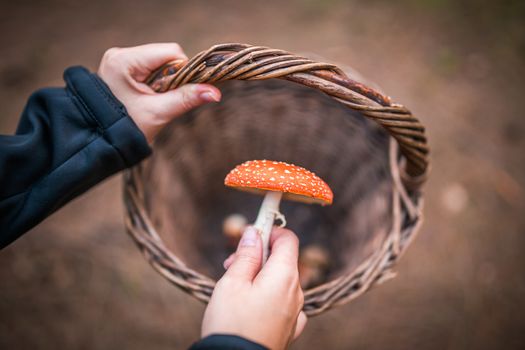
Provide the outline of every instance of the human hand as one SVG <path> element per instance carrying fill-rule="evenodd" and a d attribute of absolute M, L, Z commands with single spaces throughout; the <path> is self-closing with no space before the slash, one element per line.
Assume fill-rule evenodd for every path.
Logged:
<path fill-rule="evenodd" d="M 112 48 L 106 51 L 102 59 L 97 73 L 109 87 L 114 95 L 123 103 L 131 117 L 150 143 L 152 142 L 159 131 L 174 118 L 198 106 L 208 102 L 217 102 L 222 98 L 219 90 L 210 84 L 186 84 L 176 89 L 161 93 L 154 92 L 144 81 L 156 68 L 169 61 L 178 60 L 188 60 L 180 46 L 175 43 L 157 43 L 125 48 Z"/>
<path fill-rule="evenodd" d="M 204 315 L 202 327 L 202 337 L 214 334 L 230 334 L 237 335 L 256 342 L 272 349 L 285 349 L 292 340 L 298 337 L 306 325 L 307 319 L 302 309 L 304 298 L 299 282 L 298 267 L 298 238 L 292 231 L 274 226 L 270 239 L 271 253 L 267 262 L 261 269 L 262 259 L 262 243 L 261 238 L 254 227 L 247 227 L 240 241 L 236 252 L 226 260 L 224 264 L 227 270 L 223 277 L 218 281 Z"/>

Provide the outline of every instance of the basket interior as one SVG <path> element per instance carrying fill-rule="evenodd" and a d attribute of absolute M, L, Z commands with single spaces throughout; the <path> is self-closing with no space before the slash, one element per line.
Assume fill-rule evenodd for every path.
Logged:
<path fill-rule="evenodd" d="M 222 262 L 232 251 L 222 233 L 223 218 L 238 212 L 253 222 L 263 197 L 226 188 L 223 183 L 226 174 L 237 165 L 250 159 L 267 159 L 287 162 L 302 166 L 314 172 L 327 182 L 334 192 L 334 204 L 326 207 L 286 201 L 281 204 L 281 211 L 287 218 L 287 226 L 299 235 L 302 248 L 314 244 L 324 246 L 330 253 L 330 265 L 324 279 L 330 279 L 352 270 L 379 246 L 391 227 L 391 210 L 392 184 L 388 157 L 389 137 L 383 129 L 319 91 L 286 81 L 273 79 L 265 81 L 229 81 L 219 86 L 224 95 L 221 103 L 201 107 L 173 121 L 158 137 L 153 155 L 144 164 L 142 179 L 145 189 L 145 205 L 148 215 L 169 249 L 191 268 L 218 280 L 223 273 Z"/>

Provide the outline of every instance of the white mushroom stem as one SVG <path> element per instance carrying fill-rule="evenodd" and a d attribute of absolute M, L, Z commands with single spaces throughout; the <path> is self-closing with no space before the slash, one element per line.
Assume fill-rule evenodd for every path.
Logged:
<path fill-rule="evenodd" d="M 269 243 L 271 231 L 276 217 L 276 214 L 280 214 L 282 222 L 284 217 L 279 212 L 279 206 L 282 196 L 282 192 L 272 191 L 267 191 L 265 195 L 264 199 L 259 210 L 257 218 L 255 222 L 254 227 L 258 229 L 261 235 L 263 247 L 263 264 L 265 264 L 268 258 L 269 252 Z"/>

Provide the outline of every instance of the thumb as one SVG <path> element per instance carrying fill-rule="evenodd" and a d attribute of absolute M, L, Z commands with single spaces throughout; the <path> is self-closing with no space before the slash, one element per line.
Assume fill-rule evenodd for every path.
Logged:
<path fill-rule="evenodd" d="M 245 230 L 240 241 L 233 261 L 224 275 L 233 278 L 252 282 L 260 269 L 262 264 L 262 239 L 257 229 L 252 226 L 248 226 Z"/>
<path fill-rule="evenodd" d="M 179 116 L 203 104 L 211 102 L 219 102 L 221 98 L 221 92 L 215 87 L 208 84 L 186 84 L 176 89 L 148 96 L 149 102 L 152 106 L 156 106 L 157 112 L 160 115 L 162 119 L 167 121 Z"/>

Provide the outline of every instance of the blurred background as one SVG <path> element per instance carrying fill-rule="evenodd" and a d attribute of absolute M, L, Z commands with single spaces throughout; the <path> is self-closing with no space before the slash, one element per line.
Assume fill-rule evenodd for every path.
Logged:
<path fill-rule="evenodd" d="M 345 306 L 311 319 L 302 337 L 294 344 L 293 349 L 525 349 L 525 156 L 525 114 L 523 107 L 525 68 L 525 2 L 521 0 L 491 1 L 455 0 L 347 1 L 338 0 L 244 1 L 103 1 L 75 2 L 63 0 L 22 1 L 0 3 L 0 133 L 13 133 L 27 97 L 38 87 L 63 85 L 61 77 L 65 67 L 81 64 L 95 70 L 104 51 L 110 47 L 164 41 L 178 41 L 190 56 L 220 42 L 246 42 L 298 52 L 313 52 L 331 61 L 350 65 L 383 88 L 393 99 L 407 105 L 427 126 L 432 149 L 432 173 L 426 188 L 425 223 L 417 238 L 397 267 L 398 277 Z M 124 232 L 120 176 L 115 176 L 81 196 L 0 253 L 0 348 L 29 349 L 184 349 L 197 339 L 204 306 L 169 284 L 151 268 Z"/>

